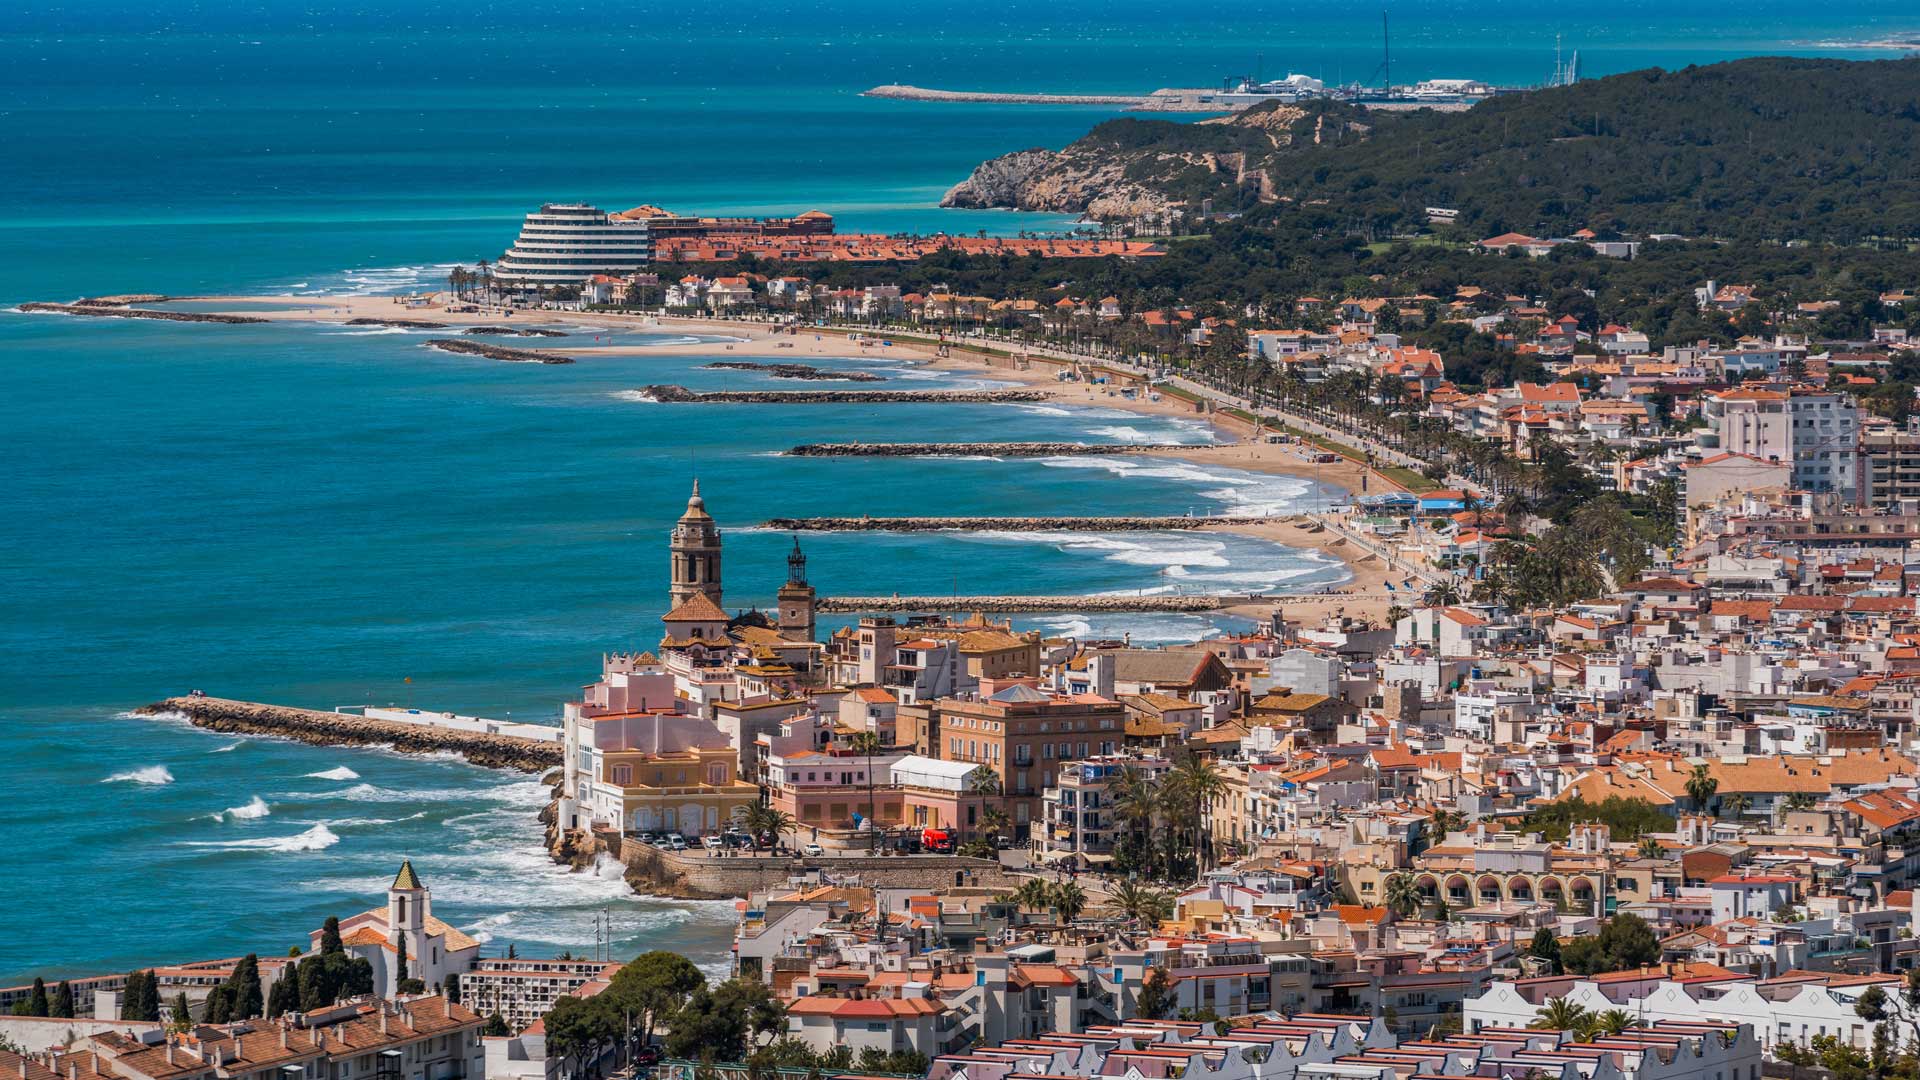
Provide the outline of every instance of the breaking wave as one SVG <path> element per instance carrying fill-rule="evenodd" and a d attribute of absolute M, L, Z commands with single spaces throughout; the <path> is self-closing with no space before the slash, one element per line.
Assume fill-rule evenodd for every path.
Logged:
<path fill-rule="evenodd" d="M 181 841 L 180 846 L 216 849 L 239 850 L 255 850 L 286 853 L 319 851 L 337 844 L 341 838 L 322 822 L 303 832 L 289 836 L 220 841 Z"/>
<path fill-rule="evenodd" d="M 244 744 L 240 741 L 236 741 L 208 751 L 208 753 L 223 753 L 235 751 Z"/>
<path fill-rule="evenodd" d="M 267 803 L 260 797 L 255 794 L 247 804 L 229 808 L 214 815 L 216 820 L 253 820 L 267 817 L 272 813 Z"/>
<path fill-rule="evenodd" d="M 315 778 L 327 780 L 345 781 L 359 779 L 359 774 L 345 765 L 327 770 L 306 774 L 307 778 Z"/>
<path fill-rule="evenodd" d="M 165 766 L 155 765 L 109 775 L 102 783 L 128 782 L 146 785 L 162 785 L 172 783 L 175 778 Z"/>

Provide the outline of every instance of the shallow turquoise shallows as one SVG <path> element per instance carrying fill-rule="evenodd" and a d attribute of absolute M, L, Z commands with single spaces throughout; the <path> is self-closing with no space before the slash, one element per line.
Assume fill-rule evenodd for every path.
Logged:
<path fill-rule="evenodd" d="M 609 650 L 653 644 L 664 599 L 664 536 L 695 474 L 724 527 L 729 605 L 769 602 L 791 539 L 751 528 L 768 516 L 804 513 L 1175 513 L 1307 507 L 1335 495 L 1305 482 L 1133 458 L 1062 461 L 782 459 L 777 450 L 820 438 L 1206 440 L 1206 428 L 1086 407 L 734 408 L 651 406 L 629 392 L 652 381 L 727 388 L 767 385 L 757 374 L 700 370 L 711 356 L 604 359 L 563 367 L 508 366 L 427 351 L 420 335 L 301 324 L 215 328 L 0 314 L 0 733 L 9 756 L 0 791 L 0 980 L 286 948 L 325 918 L 372 906 L 403 855 L 413 857 L 448 922 L 527 952 L 590 951 L 597 913 L 608 911 L 615 956 L 663 946 L 723 969 L 732 906 L 633 900 L 617 877 L 560 874 L 539 853 L 537 784 L 444 761 L 213 735 L 121 713 L 186 688 L 322 707 L 392 701 L 519 719 L 549 719 Z M 1082 9 L 987 3 L 946 25 L 910 4 L 772 4 L 728 14 L 628 6 L 586 16 L 537 3 L 203 6 L 107 3 L 14 13 L 0 49 L 0 303 L 125 291 L 295 293 L 305 302 L 433 285 L 453 263 L 499 255 L 520 216 L 545 199 L 737 214 L 829 210 L 847 230 L 1004 232 L 1065 227 L 1060 216 L 934 210 L 941 191 L 993 153 L 1067 142 L 1110 113 L 1099 109 L 920 105 L 857 97 L 874 83 L 1014 91 L 1134 91 L 1212 83 L 1232 72 L 1369 80 L 1380 59 L 1377 12 L 1180 10 L 1136 0 Z M 1530 84 L 1548 75 L 1558 32 L 1592 74 L 1782 50 L 1863 56 L 1810 44 L 1915 30 L 1903 4 L 1607 5 L 1571 11 L 1503 1 L 1394 11 L 1394 81 L 1451 76 Z M 806 537 L 812 579 L 825 592 L 1075 592 L 1316 588 L 1344 578 L 1336 563 L 1251 540 L 1173 535 Z M 1181 641 L 1235 623 L 1193 616 L 1023 619 L 1051 631 Z M 846 360 L 916 388 L 972 385 L 881 359 Z"/>

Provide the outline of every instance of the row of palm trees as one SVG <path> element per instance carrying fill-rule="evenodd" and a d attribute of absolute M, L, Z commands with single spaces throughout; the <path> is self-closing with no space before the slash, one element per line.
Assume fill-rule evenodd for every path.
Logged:
<path fill-rule="evenodd" d="M 1051 912 L 1062 923 L 1072 923 L 1089 905 L 1088 894 L 1074 882 L 1049 882 L 1037 877 L 1029 877 L 1013 892 L 995 898 L 1000 902 L 1016 905 L 1023 910 Z"/>
<path fill-rule="evenodd" d="M 1209 835 L 1212 811 L 1227 796 L 1228 782 L 1211 759 L 1183 751 L 1169 770 L 1156 777 L 1133 765 L 1123 767 L 1108 788 L 1112 812 L 1124 830 L 1115 850 L 1115 868 L 1140 873 L 1150 880 L 1189 881 L 1207 868 L 1214 854 Z"/>
<path fill-rule="evenodd" d="M 1550 997 L 1542 1004 L 1534 1020 L 1527 1025 L 1532 1029 L 1570 1031 L 1583 1041 L 1603 1036 L 1618 1035 L 1627 1030 L 1641 1025 L 1641 1020 L 1631 1013 L 1617 1008 L 1595 1013 L 1565 997 Z"/>

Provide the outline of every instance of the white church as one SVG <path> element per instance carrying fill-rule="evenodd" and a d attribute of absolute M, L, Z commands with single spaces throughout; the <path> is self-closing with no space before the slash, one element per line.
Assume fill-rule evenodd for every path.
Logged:
<path fill-rule="evenodd" d="M 400 949 L 404 941 L 407 977 L 423 980 L 429 993 L 436 992 L 448 975 L 469 971 L 479 956 L 480 942 L 431 915 L 431 894 L 407 859 L 388 890 L 387 905 L 340 920 L 340 934 L 348 954 L 367 959 L 373 968 L 375 991 L 388 997 L 398 993 Z M 311 951 L 319 950 L 324 930 L 310 932 Z"/>

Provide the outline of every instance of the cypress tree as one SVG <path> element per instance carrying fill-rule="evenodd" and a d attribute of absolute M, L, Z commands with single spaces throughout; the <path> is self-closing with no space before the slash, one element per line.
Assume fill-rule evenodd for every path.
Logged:
<path fill-rule="evenodd" d="M 323 925 L 323 932 L 321 940 L 320 950 L 323 955 L 328 955 L 345 952 L 337 916 L 328 916 Z"/>
<path fill-rule="evenodd" d="M 72 986 L 68 980 L 61 980 L 58 984 L 54 993 L 49 1015 L 54 1017 L 71 1018 L 75 1017 L 75 1004 Z"/>
<path fill-rule="evenodd" d="M 237 1020 L 249 1019 L 261 1016 L 266 1006 L 259 971 L 257 954 L 249 953 L 236 966 L 228 982 L 233 987 L 232 1010 L 232 1019 Z"/>
<path fill-rule="evenodd" d="M 396 968 L 396 990 L 399 983 L 408 980 L 410 976 L 406 936 L 402 934 L 398 936 Z"/>
<path fill-rule="evenodd" d="M 46 987 L 43 978 L 36 976 L 33 982 L 28 1007 L 28 1016 L 47 1017 L 50 1013 L 50 1004 Z"/>
<path fill-rule="evenodd" d="M 143 972 L 139 1015 L 137 1019 L 150 1022 L 158 1022 L 160 1018 L 160 991 L 157 975 L 150 969 Z"/>
<path fill-rule="evenodd" d="M 268 995 L 266 1017 L 270 1019 L 277 1018 L 290 1011 L 299 1011 L 299 969 L 304 965 L 290 965 L 283 969 L 281 977 L 277 980 Z"/>
<path fill-rule="evenodd" d="M 456 1004 L 460 1003 L 460 988 L 459 977 L 457 973 L 448 973 L 443 982 L 444 994 L 449 1003 Z"/>
<path fill-rule="evenodd" d="M 186 993 L 182 991 L 176 995 L 172 1006 L 171 1021 L 174 1027 L 184 1030 L 192 1026 L 192 1021 L 190 1007 Z"/>

